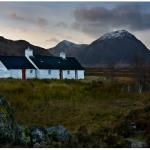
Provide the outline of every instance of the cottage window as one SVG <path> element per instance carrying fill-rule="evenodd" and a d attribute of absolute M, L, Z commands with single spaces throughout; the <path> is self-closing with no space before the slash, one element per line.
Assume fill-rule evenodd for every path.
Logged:
<path fill-rule="evenodd" d="M 48 74 L 51 74 L 51 70 L 48 70 Z"/>
<path fill-rule="evenodd" d="M 67 70 L 67 74 L 70 74 L 70 70 Z"/>
<path fill-rule="evenodd" d="M 33 70 L 30 70 L 30 73 L 33 73 Z"/>

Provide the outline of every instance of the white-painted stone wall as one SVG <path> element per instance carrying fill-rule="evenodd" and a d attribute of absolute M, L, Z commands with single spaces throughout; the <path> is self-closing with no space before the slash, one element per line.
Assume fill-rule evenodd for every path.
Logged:
<path fill-rule="evenodd" d="M 75 79 L 75 70 L 64 70 L 62 71 L 63 73 L 63 79 Z"/>
<path fill-rule="evenodd" d="M 85 78 L 84 73 L 86 71 L 82 70 L 77 70 L 77 79 L 84 79 Z"/>
<path fill-rule="evenodd" d="M 36 78 L 36 70 L 34 69 L 26 69 L 26 79 L 32 79 Z"/>
<path fill-rule="evenodd" d="M 37 70 L 37 78 L 40 79 L 60 79 L 60 71 L 59 70 L 51 69 L 41 69 Z"/>
<path fill-rule="evenodd" d="M 60 79 L 60 70 L 48 69 L 39 69 L 35 72 L 37 73 L 36 77 L 39 79 Z M 63 79 L 84 79 L 84 70 L 76 70 L 78 71 L 72 70 L 62 70 L 62 75 Z M 77 76 L 76 74 L 77 72 Z"/>
<path fill-rule="evenodd" d="M 77 71 L 73 70 L 63 70 L 63 79 L 84 79 L 84 70 L 75 70 Z"/>
<path fill-rule="evenodd" d="M 36 74 L 37 72 L 36 77 L 39 79 L 60 79 L 60 70 L 48 69 L 38 69 L 37 71 L 36 69 Z M 84 70 L 77 70 L 77 75 L 75 74 L 75 70 L 64 70 L 63 69 L 62 74 L 63 79 L 84 79 Z"/>
<path fill-rule="evenodd" d="M 10 72 L 10 77 L 16 79 L 22 79 L 22 70 L 20 69 L 11 69 L 9 70 Z"/>
<path fill-rule="evenodd" d="M 9 70 L 10 74 L 10 77 L 16 79 L 22 79 L 22 69 L 11 69 Z M 37 70 L 33 69 L 26 69 L 26 79 L 32 79 L 36 78 L 36 74 L 35 71 Z M 32 71 L 31 72 L 31 70 L 32 70 Z"/>
<path fill-rule="evenodd" d="M 0 78 L 9 78 L 10 76 L 10 74 L 8 70 L 0 60 Z"/>

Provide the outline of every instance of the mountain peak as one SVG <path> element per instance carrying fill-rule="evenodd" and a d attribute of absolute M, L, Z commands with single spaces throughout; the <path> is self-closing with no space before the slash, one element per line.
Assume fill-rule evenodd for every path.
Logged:
<path fill-rule="evenodd" d="M 64 46 L 67 47 L 71 47 L 72 45 L 76 45 L 75 44 L 69 41 L 65 40 L 61 41 L 61 42 L 57 44 L 57 46 L 64 47 Z"/>
<path fill-rule="evenodd" d="M 150 62 L 150 52 L 145 45 L 132 34 L 125 30 L 118 30 L 116 31 L 110 32 L 105 34 L 101 37 L 90 44 L 89 45 L 85 44 L 76 44 L 69 41 L 64 40 L 59 43 L 54 47 L 49 49 L 49 52 L 55 56 L 59 56 L 60 52 L 63 51 L 66 53 L 67 57 L 76 57 L 79 61 L 80 63 L 86 67 L 109 67 L 113 65 L 119 67 L 128 67 L 133 65 L 134 63 L 135 58 L 137 55 L 145 59 L 146 62 Z"/>
<path fill-rule="evenodd" d="M 127 31 L 125 30 L 118 30 L 116 31 L 110 32 L 105 34 L 98 39 L 99 40 L 113 39 L 119 38 L 118 39 L 128 38 L 132 38 L 135 36 L 133 35 Z"/>

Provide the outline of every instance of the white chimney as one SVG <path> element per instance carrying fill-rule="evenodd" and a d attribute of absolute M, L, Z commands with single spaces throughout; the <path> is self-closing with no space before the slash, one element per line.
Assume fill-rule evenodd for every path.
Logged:
<path fill-rule="evenodd" d="M 64 59 L 66 58 L 66 56 L 65 52 L 60 52 L 60 57 Z"/>
<path fill-rule="evenodd" d="M 25 49 L 25 55 L 28 59 L 30 56 L 33 56 L 33 50 L 28 47 L 29 48 Z"/>
<path fill-rule="evenodd" d="M 29 48 L 25 49 L 25 56 L 34 67 L 38 70 L 39 68 L 34 64 L 30 58 L 30 56 L 33 56 L 33 50 L 28 47 Z"/>

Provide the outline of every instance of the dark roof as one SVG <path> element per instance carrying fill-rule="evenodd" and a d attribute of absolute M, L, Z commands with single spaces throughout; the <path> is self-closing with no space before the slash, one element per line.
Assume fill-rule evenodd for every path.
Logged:
<path fill-rule="evenodd" d="M 5 65 L 7 69 L 35 69 L 35 67 L 30 63 L 26 57 L 22 56 L 0 56 L 0 59 L 4 65 Z"/>
<path fill-rule="evenodd" d="M 72 70 L 83 70 L 83 68 L 77 60 L 73 57 L 67 57 L 64 59 L 60 57 L 48 56 L 32 56 L 30 57 L 31 59 L 36 65 L 39 69 L 57 69 Z"/>

